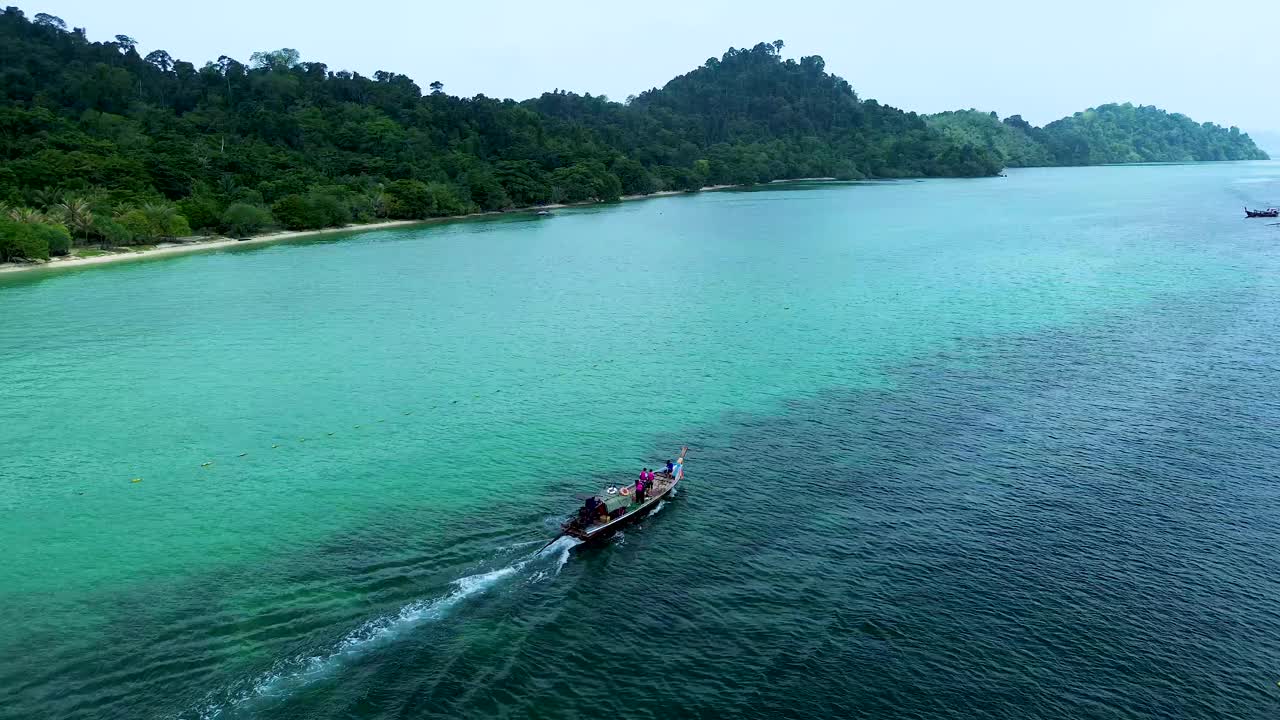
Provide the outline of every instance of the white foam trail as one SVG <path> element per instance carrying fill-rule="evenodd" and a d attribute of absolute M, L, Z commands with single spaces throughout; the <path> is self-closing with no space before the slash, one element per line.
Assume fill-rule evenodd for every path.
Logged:
<path fill-rule="evenodd" d="M 556 548 L 558 543 L 560 547 L 559 551 L 560 553 L 555 570 L 555 574 L 558 575 L 560 571 L 569 560 L 572 549 L 584 542 L 564 535 L 547 549 Z"/>
<path fill-rule="evenodd" d="M 563 536 L 536 553 L 508 566 L 484 573 L 468 576 L 452 581 L 456 589 L 447 595 L 429 600 L 416 601 L 403 606 L 396 614 L 376 618 L 365 623 L 342 638 L 331 653 L 320 655 L 295 658 L 278 663 L 269 671 L 258 678 L 247 688 L 236 691 L 224 702 L 214 702 L 199 712 L 202 720 L 213 720 L 229 710 L 233 711 L 248 702 L 266 698 L 284 698 L 293 691 L 327 675 L 347 660 L 394 638 L 405 631 L 424 622 L 440 620 L 452 608 L 467 598 L 482 593 L 504 579 L 515 575 L 535 560 L 557 554 L 555 574 L 568 562 L 571 549 L 583 541 Z"/>
<path fill-rule="evenodd" d="M 532 540 L 528 541 L 525 541 L 513 543 L 496 548 L 496 552 L 500 553 L 524 547 L 543 544 L 546 541 L 540 540 Z"/>
<path fill-rule="evenodd" d="M 540 570 L 532 575 L 529 579 L 529 584 L 540 582 L 550 576 L 559 574 L 564 565 L 568 563 L 572 549 L 583 542 L 582 541 L 564 536 L 548 546 L 540 555 L 559 553 L 554 569 L 550 573 L 545 570 Z"/>
<path fill-rule="evenodd" d="M 665 500 L 658 503 L 650 514 L 650 517 L 654 516 L 659 513 L 666 504 Z"/>

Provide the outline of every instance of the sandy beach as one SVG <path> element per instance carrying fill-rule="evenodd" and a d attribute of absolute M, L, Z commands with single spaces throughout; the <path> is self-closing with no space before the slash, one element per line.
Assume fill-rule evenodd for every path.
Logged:
<path fill-rule="evenodd" d="M 341 227 L 299 231 L 282 231 L 262 234 L 239 240 L 223 237 L 195 238 L 159 244 L 152 248 L 132 251 L 127 250 L 84 257 L 69 255 L 44 261 L 9 263 L 0 263 L 0 274 L 36 270 L 77 268 L 229 248 L 260 245 L 308 237 L 432 224 L 463 219 L 495 216 L 588 206 L 596 203 L 574 203 L 570 204 L 552 204 L 543 206 L 416 220 L 392 220 L 363 224 L 351 224 Z M 623 196 L 621 202 L 688 194 L 684 191 L 661 191 L 650 194 Z M 704 187 L 700 192 L 722 190 L 735 186 L 721 185 Z"/>
<path fill-rule="evenodd" d="M 152 248 L 144 250 L 113 252 L 85 257 L 68 256 L 58 257 L 45 261 L 0 264 L 0 272 L 18 272 L 27 270 L 73 268 L 189 253 L 193 252 L 265 244 L 304 237 L 363 230 L 372 230 L 420 224 L 428 221 L 400 220 L 316 230 L 278 232 L 259 235 L 240 240 L 218 237 L 203 239 L 193 239 L 159 244 Z"/>

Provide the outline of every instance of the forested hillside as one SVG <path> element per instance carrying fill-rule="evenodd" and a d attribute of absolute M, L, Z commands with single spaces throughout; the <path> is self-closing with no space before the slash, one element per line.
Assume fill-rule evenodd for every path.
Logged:
<path fill-rule="evenodd" d="M 984 113 L 973 110 L 948 112 L 927 116 L 927 123 L 953 140 L 985 150 L 1010 167 L 1113 164 L 1117 163 L 1210 161 L 1267 159 L 1267 155 L 1236 127 L 1224 128 L 1212 123 L 1197 123 L 1183 115 L 1148 106 L 1136 106 L 1127 103 L 1102 105 L 1037 129 L 1016 115 L 1001 121 L 995 113 Z"/>
<path fill-rule="evenodd" d="M 1032 135 L 1036 130 L 1018 116 L 1013 116 L 1002 122 L 995 113 L 986 113 L 975 110 L 960 110 L 926 116 L 927 123 L 953 140 L 985 150 L 995 157 L 1006 167 L 1022 167 L 1045 166 L 1057 164 L 1046 146 Z"/>
<path fill-rule="evenodd" d="M 270 228 L 307 229 L 385 218 L 427 218 L 560 202 L 611 201 L 622 195 L 806 177 L 964 177 L 994 175 L 1004 166 L 1196 159 L 1243 159 L 1261 155 L 1245 135 L 1146 107 L 1104 106 L 1040 128 L 971 111 L 923 117 L 859 98 L 847 81 L 826 72 L 822 57 L 782 58 L 782 40 L 734 50 L 625 103 L 558 90 L 524 101 L 449 96 L 438 81 L 423 89 L 408 76 L 382 70 L 369 77 L 304 60 L 292 49 L 254 53 L 247 63 L 225 56 L 198 66 L 159 50 L 140 57 L 135 39 L 118 34 L 112 42 L 90 42 L 83 28 L 69 28 L 62 19 L 8 7 L 0 16 L 0 260 L 64 253 L 74 244 L 129 245 L 200 232 L 242 236 Z"/>
<path fill-rule="evenodd" d="M 1103 105 L 1048 124 L 1041 131 L 1044 142 L 1059 165 L 1084 165 L 1112 163 L 1246 160 L 1268 159 L 1248 136 L 1235 127 L 1227 129 L 1212 123 L 1198 123 L 1181 114 L 1168 112 L 1151 106 L 1136 106 L 1127 103 Z"/>
<path fill-rule="evenodd" d="M 303 60 L 291 49 L 253 54 L 247 64 L 225 56 L 198 66 L 158 50 L 141 57 L 127 35 L 105 43 L 87 41 L 85 31 L 44 13 L 30 18 L 11 6 L 0 17 L 0 197 L 7 218 L 0 236 L 24 238 L 0 247 L 0 258 L 41 253 L 38 238 L 49 230 L 14 225 L 66 226 L 75 243 L 135 244 L 202 230 L 243 235 L 270 227 L 313 228 L 379 218 L 423 218 L 556 202 L 609 201 L 625 194 L 811 176 L 851 178 L 990 175 L 1001 165 L 986 152 L 948 140 L 917 116 L 859 99 L 846 82 L 825 72 L 822 58 L 782 59 L 780 41 L 735 51 L 626 104 L 558 90 L 524 102 L 450 96 L 434 81 L 426 93 L 407 76 L 379 70 L 372 78 Z M 66 244 L 55 239 L 50 249 L 56 253 Z"/>

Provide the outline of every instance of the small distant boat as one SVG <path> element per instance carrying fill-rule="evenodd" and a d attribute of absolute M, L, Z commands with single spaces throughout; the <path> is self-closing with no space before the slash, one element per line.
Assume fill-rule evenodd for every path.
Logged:
<path fill-rule="evenodd" d="M 611 486 L 600 493 L 577 496 L 584 503 L 562 526 L 562 534 L 572 537 L 587 543 L 604 540 L 652 512 L 662 500 L 670 496 L 682 479 L 687 447 L 682 447 L 671 474 L 658 473 L 648 489 L 644 502 L 635 503 L 635 485 Z"/>
<path fill-rule="evenodd" d="M 1269 208 L 1262 210 L 1251 210 L 1245 207 L 1246 218 L 1273 218 L 1280 217 L 1280 209 L 1274 208 Z"/>
<path fill-rule="evenodd" d="M 540 210 L 535 214 L 538 216 L 552 216 L 552 212 L 548 210 Z"/>

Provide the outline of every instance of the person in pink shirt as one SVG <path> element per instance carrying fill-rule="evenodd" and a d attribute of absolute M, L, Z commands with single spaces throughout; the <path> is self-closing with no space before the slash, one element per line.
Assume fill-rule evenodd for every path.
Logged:
<path fill-rule="evenodd" d="M 635 492 L 634 497 L 637 504 L 643 503 L 646 490 L 652 475 L 647 468 L 643 468 L 638 481 L 635 486 Z"/>

